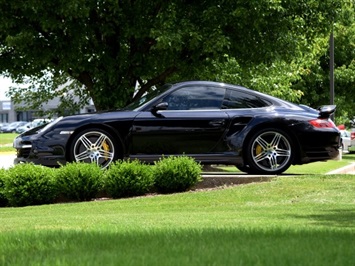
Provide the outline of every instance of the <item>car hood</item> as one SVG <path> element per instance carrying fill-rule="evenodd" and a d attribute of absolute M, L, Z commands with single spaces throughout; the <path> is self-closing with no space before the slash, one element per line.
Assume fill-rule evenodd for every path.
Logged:
<path fill-rule="evenodd" d="M 28 136 L 36 134 L 41 133 L 45 127 L 47 127 L 46 132 L 53 130 L 66 130 L 70 131 L 83 125 L 88 124 L 98 123 L 103 124 L 108 123 L 112 121 L 122 121 L 133 120 L 135 116 L 139 113 L 135 111 L 123 111 L 120 110 L 118 111 L 99 112 L 97 113 L 83 114 L 68 116 L 62 118 L 58 121 L 55 120 L 48 124 L 45 124 L 31 129 L 21 134 L 21 136 Z"/>
<path fill-rule="evenodd" d="M 56 124 L 59 126 L 63 124 L 69 126 L 72 124 L 76 127 L 81 124 L 84 124 L 88 122 L 93 123 L 105 123 L 113 121 L 122 121 L 134 119 L 135 116 L 137 116 L 138 112 L 134 111 L 129 111 L 120 110 L 116 111 L 100 112 L 97 113 L 83 114 L 64 117 Z"/>

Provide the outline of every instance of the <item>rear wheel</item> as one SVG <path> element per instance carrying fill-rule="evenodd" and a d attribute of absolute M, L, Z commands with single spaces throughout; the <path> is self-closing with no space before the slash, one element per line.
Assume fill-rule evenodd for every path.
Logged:
<path fill-rule="evenodd" d="M 115 141 L 115 140 L 107 131 L 100 129 L 87 129 L 77 134 L 72 143 L 70 148 L 71 160 L 73 161 L 89 163 L 94 163 L 103 168 L 108 167 L 113 161 L 118 159 L 118 146 Z"/>
<path fill-rule="evenodd" d="M 246 156 L 247 164 L 249 167 L 249 173 L 268 174 L 278 174 L 283 172 L 288 169 L 292 162 L 294 154 L 291 139 L 287 133 L 278 129 L 270 128 L 261 130 L 254 134 L 247 145 L 246 152 Z"/>

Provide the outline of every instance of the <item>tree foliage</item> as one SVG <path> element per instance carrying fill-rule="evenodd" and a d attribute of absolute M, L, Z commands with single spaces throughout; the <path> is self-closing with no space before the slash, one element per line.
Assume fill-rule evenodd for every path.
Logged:
<path fill-rule="evenodd" d="M 350 126 L 350 121 L 355 115 L 354 105 L 355 85 L 355 1 L 346 1 L 342 9 L 331 22 L 333 25 L 335 49 L 334 50 L 334 79 L 335 103 L 337 106 L 336 121 L 338 125 L 344 123 Z M 329 98 L 330 78 L 329 74 L 330 68 L 329 35 L 323 38 L 317 39 L 318 49 L 314 50 L 316 55 L 314 60 L 309 63 L 302 73 L 301 78 L 292 85 L 295 90 L 302 90 L 304 95 L 300 100 L 305 104 L 317 106 L 331 102 Z"/>
<path fill-rule="evenodd" d="M 45 100 L 54 95 L 63 95 L 64 91 L 57 89 L 58 85 L 72 79 L 80 83 L 74 83 L 71 91 L 82 96 L 86 95 L 92 98 L 97 110 L 121 107 L 149 90 L 152 86 L 175 80 L 200 79 L 231 81 L 250 81 L 243 83 L 265 91 L 277 92 L 278 96 L 297 98 L 302 94 L 300 90 L 294 89 L 289 86 L 302 74 L 304 54 L 311 53 L 315 45 L 315 39 L 328 33 L 331 21 L 339 11 L 344 0 L 304 0 L 300 1 L 286 0 L 252 0 L 248 1 L 230 0 L 215 1 L 159 0 L 152 1 L 134 0 L 110 0 L 92 1 L 88 0 L 22 1 L 10 1 L 0 0 L 2 8 L 0 12 L 0 72 L 19 82 L 27 78 L 33 81 L 34 86 L 30 86 L 24 89 L 12 88 L 10 95 L 16 100 L 38 99 Z M 32 97 L 33 93 L 41 94 L 41 98 L 37 96 Z M 138 92 L 134 91 L 138 81 Z M 50 79 L 51 82 L 38 82 Z"/>

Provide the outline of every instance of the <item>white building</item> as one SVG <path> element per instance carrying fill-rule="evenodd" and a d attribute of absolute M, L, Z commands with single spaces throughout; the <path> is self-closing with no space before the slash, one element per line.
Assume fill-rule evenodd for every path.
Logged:
<path fill-rule="evenodd" d="M 4 100 L 0 101 L 0 123 L 9 123 L 17 121 L 31 121 L 37 118 L 43 118 L 38 116 L 37 111 L 39 110 L 35 110 L 25 111 L 17 110 L 17 106 L 13 104 L 14 103 L 9 100 Z M 59 98 L 56 98 L 43 105 L 43 111 L 53 110 L 56 109 L 59 104 L 60 100 Z M 92 102 L 92 100 L 90 103 L 78 112 L 78 114 L 81 113 L 87 113 L 94 112 L 95 108 Z"/>

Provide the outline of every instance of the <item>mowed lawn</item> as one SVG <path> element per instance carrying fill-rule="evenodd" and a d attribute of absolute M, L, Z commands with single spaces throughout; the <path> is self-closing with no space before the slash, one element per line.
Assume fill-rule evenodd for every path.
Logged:
<path fill-rule="evenodd" d="M 15 150 L 12 145 L 15 138 L 15 137 L 19 135 L 20 134 L 12 133 L 0 133 L 0 153 L 5 152 L 15 152 Z"/>
<path fill-rule="evenodd" d="M 355 175 L 311 175 L 307 176 L 286 176 L 274 178 L 271 182 L 255 183 L 223 188 L 166 195 L 151 195 L 142 197 L 113 200 L 101 200 L 89 202 L 58 204 L 17 208 L 0 208 L 0 265 L 342 265 L 355 265 Z"/>
<path fill-rule="evenodd" d="M 12 144 L 15 137 L 19 135 L 20 134 L 14 133 L 0 133 L 0 144 L 1 146 L 5 145 Z"/>
<path fill-rule="evenodd" d="M 302 166 L 293 166 L 286 172 L 286 176 L 273 178 L 271 182 L 249 184 L 212 190 L 197 191 L 168 195 L 149 195 L 145 197 L 114 200 L 99 200 L 90 202 L 48 205 L 19 208 L 0 208 L 0 265 L 355 265 L 355 175 L 320 175 L 327 172 L 354 162 L 355 155 L 344 154 L 343 160 L 314 163 Z M 0 134 L 0 144 L 7 146 L 12 142 L 16 134 Z M 4 146 L 2 152 L 14 148 Z"/>

